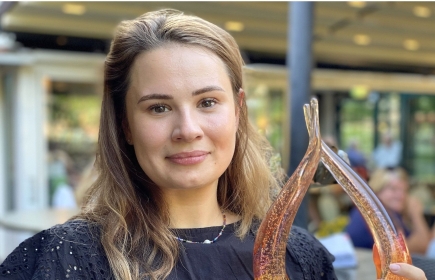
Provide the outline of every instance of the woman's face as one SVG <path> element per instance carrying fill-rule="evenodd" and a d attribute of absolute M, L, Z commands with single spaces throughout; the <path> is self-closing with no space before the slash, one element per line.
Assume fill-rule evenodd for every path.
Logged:
<path fill-rule="evenodd" d="M 201 47 L 171 44 L 141 54 L 136 58 L 131 71 L 130 86 L 126 96 L 126 112 L 128 124 L 125 128 L 127 138 L 133 146 L 139 163 L 146 174 L 163 190 L 186 189 L 209 187 L 216 188 L 218 180 L 230 164 L 234 153 L 238 123 L 238 110 L 235 105 L 231 83 L 224 64 L 215 54 Z"/>
<path fill-rule="evenodd" d="M 408 183 L 396 177 L 392 177 L 385 185 L 382 189 L 378 194 L 379 199 L 380 199 L 384 206 L 390 209 L 399 213 L 403 211 L 405 206 L 408 188 Z"/>

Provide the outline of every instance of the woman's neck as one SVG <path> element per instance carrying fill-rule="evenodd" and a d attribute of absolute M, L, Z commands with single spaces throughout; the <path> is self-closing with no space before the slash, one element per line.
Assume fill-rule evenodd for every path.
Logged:
<path fill-rule="evenodd" d="M 170 228 L 197 228 L 215 226 L 219 226 L 223 224 L 223 217 L 222 210 L 219 205 L 217 199 L 216 190 L 197 189 L 193 190 L 170 190 L 164 192 L 164 198 L 167 203 L 170 217 Z"/>

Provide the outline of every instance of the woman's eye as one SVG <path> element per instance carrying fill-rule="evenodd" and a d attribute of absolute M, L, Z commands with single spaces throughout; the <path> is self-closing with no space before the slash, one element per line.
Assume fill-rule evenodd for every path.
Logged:
<path fill-rule="evenodd" d="M 167 106 L 158 104 L 159 105 L 155 105 L 150 108 L 150 110 L 154 113 L 163 113 L 169 111 L 169 108 Z"/>
<path fill-rule="evenodd" d="M 216 104 L 216 100 L 212 99 L 206 99 L 207 100 L 203 100 L 201 103 L 201 107 L 211 107 L 215 105 Z"/>

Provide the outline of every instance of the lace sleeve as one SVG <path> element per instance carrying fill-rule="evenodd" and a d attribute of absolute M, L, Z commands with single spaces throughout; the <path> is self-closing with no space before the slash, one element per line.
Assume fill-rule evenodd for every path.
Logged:
<path fill-rule="evenodd" d="M 58 225 L 37 234 L 21 243 L 6 259 L 0 267 L 0 279 L 31 279 L 35 280 L 76 279 L 112 279 L 111 272 L 103 250 L 100 244 L 98 234 L 98 230 L 84 221 L 70 221 L 62 225 Z"/>
<path fill-rule="evenodd" d="M 290 236 L 287 248 L 287 254 L 293 263 L 298 264 L 294 271 L 298 274 L 298 278 L 290 278 L 293 279 L 316 280 L 337 280 L 332 263 L 334 260 L 334 256 L 330 254 L 326 248 L 312 235 L 304 229 L 297 227 L 293 227 Z"/>

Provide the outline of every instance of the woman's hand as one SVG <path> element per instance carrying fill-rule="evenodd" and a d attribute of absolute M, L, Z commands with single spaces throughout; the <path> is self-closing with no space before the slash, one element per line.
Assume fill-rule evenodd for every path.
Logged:
<path fill-rule="evenodd" d="M 414 220 L 423 217 L 424 209 L 423 205 L 420 200 L 412 196 L 408 196 L 406 208 L 408 217 L 413 221 Z"/>
<path fill-rule="evenodd" d="M 421 269 L 409 264 L 403 263 L 394 263 L 389 266 L 391 272 L 395 275 L 404 277 L 410 280 L 427 280 L 425 273 Z"/>
<path fill-rule="evenodd" d="M 407 214 L 411 223 L 411 230 L 410 235 L 406 238 L 406 242 L 409 250 L 412 253 L 416 253 L 424 255 L 431 239 L 431 235 L 430 230 L 426 221 L 424 217 L 424 210 L 423 203 L 418 199 L 416 197 L 408 196 L 407 207 Z"/>

